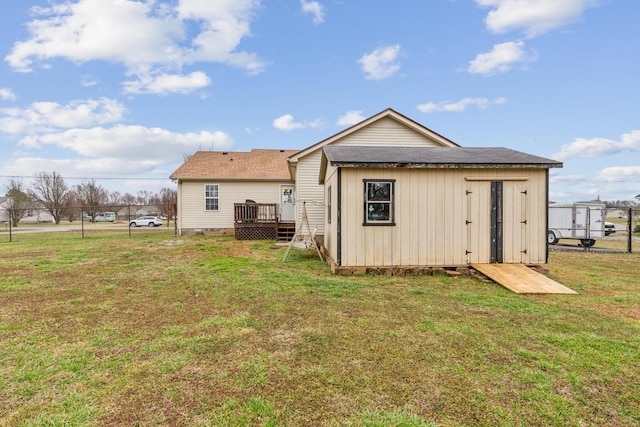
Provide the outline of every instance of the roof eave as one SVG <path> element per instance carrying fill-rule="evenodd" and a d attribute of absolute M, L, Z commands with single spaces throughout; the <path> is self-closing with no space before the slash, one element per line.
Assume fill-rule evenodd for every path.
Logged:
<path fill-rule="evenodd" d="M 399 113 L 391 108 L 388 108 L 364 120 L 341 131 L 321 141 L 294 154 L 287 159 L 291 162 L 296 162 L 302 157 L 320 148 L 355 132 L 385 117 L 390 117 L 402 123 L 406 126 L 423 135 L 431 137 L 441 142 L 446 146 L 458 147 L 460 145 L 449 139 L 413 120 Z"/>
<path fill-rule="evenodd" d="M 471 168 L 477 169 L 514 168 L 522 169 L 533 168 L 537 169 L 542 168 L 563 168 L 562 163 L 546 163 L 524 164 L 500 163 L 493 163 L 489 164 L 485 163 L 425 163 L 403 162 L 358 162 L 336 161 L 330 161 L 331 166 L 339 167 L 382 168 Z"/>

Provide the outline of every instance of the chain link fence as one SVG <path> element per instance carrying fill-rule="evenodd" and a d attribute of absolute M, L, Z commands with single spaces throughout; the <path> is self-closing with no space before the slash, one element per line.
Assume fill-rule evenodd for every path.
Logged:
<path fill-rule="evenodd" d="M 173 209 L 169 214 L 164 213 L 158 207 L 152 206 L 126 205 L 103 205 L 95 207 L 82 206 L 78 207 L 67 207 L 59 209 L 49 209 L 41 207 L 10 208 L 0 209 L 0 220 L 1 224 L 0 233 L 5 235 L 8 241 L 14 241 L 22 234 L 45 232 L 73 232 L 84 238 L 92 232 L 99 232 L 110 231 L 125 233 L 130 236 L 141 230 L 137 225 L 149 223 L 143 219 L 148 217 L 157 218 L 151 221 L 155 227 L 144 227 L 145 230 L 163 231 L 177 234 L 177 224 Z"/>

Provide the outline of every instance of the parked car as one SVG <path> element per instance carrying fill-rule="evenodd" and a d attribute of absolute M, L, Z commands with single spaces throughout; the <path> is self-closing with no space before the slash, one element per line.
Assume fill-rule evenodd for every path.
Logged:
<path fill-rule="evenodd" d="M 157 227 L 162 225 L 162 221 L 159 217 L 153 216 L 142 216 L 140 217 L 130 221 L 132 222 L 128 225 L 137 227 L 142 226 L 148 226 L 152 227 L 153 226 Z"/>
<path fill-rule="evenodd" d="M 607 236 L 611 234 L 616 232 L 616 227 L 614 223 L 609 222 L 605 222 L 604 224 L 605 236 Z"/>

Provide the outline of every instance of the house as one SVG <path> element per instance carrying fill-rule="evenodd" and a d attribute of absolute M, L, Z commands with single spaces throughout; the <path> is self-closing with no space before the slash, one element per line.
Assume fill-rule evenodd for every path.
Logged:
<path fill-rule="evenodd" d="M 255 149 L 250 152 L 228 152 L 198 151 L 169 177 L 177 181 L 178 229 L 181 234 L 207 233 L 214 234 L 229 234 L 235 231 L 237 237 L 243 237 L 236 232 L 241 228 L 250 235 L 258 237 L 275 238 L 272 223 L 284 223 L 291 224 L 291 230 L 295 227 L 294 194 L 294 183 L 289 174 L 287 158 L 297 152 L 293 150 L 277 150 Z"/>
<path fill-rule="evenodd" d="M 22 203 L 21 208 L 16 210 L 20 211 L 19 218 L 19 223 L 50 223 L 54 222 L 53 216 L 45 209 L 43 205 L 37 202 L 29 202 L 27 203 Z M 0 222 L 8 222 L 11 216 L 10 213 L 11 205 L 9 197 L 0 197 Z"/>
<path fill-rule="evenodd" d="M 326 205 L 324 245 L 333 268 L 367 269 L 384 267 L 409 268 L 428 266 L 465 266 L 471 264 L 500 263 L 545 264 L 547 257 L 546 233 L 547 224 L 548 169 L 562 166 L 559 162 L 504 148 L 327 146 L 323 150 L 319 182 L 324 185 Z"/>
<path fill-rule="evenodd" d="M 254 150 L 248 153 L 198 152 L 170 176 L 178 182 L 178 228 L 180 233 L 217 232 L 239 228 L 258 225 L 251 215 L 247 216 L 248 203 L 275 205 L 276 213 L 265 215 L 277 222 L 295 221 L 299 226 L 305 213 L 311 228 L 316 230 L 333 267 L 366 269 L 390 266 L 454 266 L 490 262 L 537 264 L 546 262 L 546 223 L 549 168 L 562 167 L 559 162 L 503 148 L 463 148 L 456 143 L 391 109 L 387 109 L 301 151 L 269 150 Z"/>
<path fill-rule="evenodd" d="M 290 174 L 295 183 L 296 200 L 304 201 L 310 226 L 317 229 L 319 235 L 324 235 L 325 217 L 324 186 L 319 181 L 319 175 L 323 146 L 369 146 L 392 147 L 430 147 L 434 146 L 457 147 L 456 143 L 391 109 L 387 109 L 324 140 L 296 153 L 288 159 Z M 297 203 L 296 217 L 299 222 L 302 217 L 303 203 Z"/>

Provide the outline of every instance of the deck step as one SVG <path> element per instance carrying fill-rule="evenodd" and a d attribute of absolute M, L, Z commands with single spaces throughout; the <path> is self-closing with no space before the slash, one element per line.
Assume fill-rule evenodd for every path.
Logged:
<path fill-rule="evenodd" d="M 277 231 L 277 240 L 282 241 L 291 241 L 295 234 L 296 229 L 295 228 L 295 223 L 279 223 Z"/>

